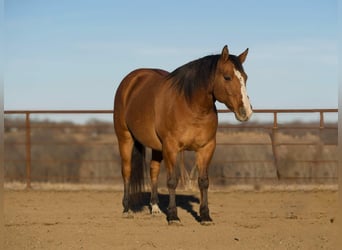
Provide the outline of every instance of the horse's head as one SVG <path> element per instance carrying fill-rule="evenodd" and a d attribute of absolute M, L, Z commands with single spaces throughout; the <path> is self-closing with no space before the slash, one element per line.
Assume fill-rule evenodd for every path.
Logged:
<path fill-rule="evenodd" d="M 235 113 L 236 119 L 240 121 L 247 121 L 253 113 L 252 109 L 246 89 L 247 74 L 244 71 L 242 65 L 246 58 L 248 53 L 248 49 L 238 56 L 230 55 L 227 46 L 225 46 L 222 51 L 221 55 L 217 63 L 217 65 L 213 85 L 213 92 L 215 99 L 225 104 L 231 111 Z"/>

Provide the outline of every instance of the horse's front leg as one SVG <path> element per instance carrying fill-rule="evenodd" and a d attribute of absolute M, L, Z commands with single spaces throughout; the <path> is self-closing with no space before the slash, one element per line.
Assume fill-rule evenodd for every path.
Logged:
<path fill-rule="evenodd" d="M 214 139 L 207 144 L 196 152 L 196 165 L 198 169 L 199 172 L 198 183 L 201 195 L 200 208 L 200 214 L 201 224 L 204 225 L 208 225 L 212 224 L 212 220 L 209 214 L 208 201 L 208 189 L 209 185 L 208 170 L 209 164 L 211 160 L 213 153 L 215 149 L 216 143 L 215 139 Z"/>
<path fill-rule="evenodd" d="M 169 193 L 169 204 L 167 213 L 167 218 L 169 225 L 174 224 L 180 224 L 180 221 L 177 214 L 176 201 L 176 190 L 175 192 L 178 182 L 178 178 L 177 174 L 175 170 L 175 166 L 178 152 L 176 148 L 170 144 L 166 143 L 163 146 L 163 156 L 164 162 L 167 172 L 167 185 Z"/>

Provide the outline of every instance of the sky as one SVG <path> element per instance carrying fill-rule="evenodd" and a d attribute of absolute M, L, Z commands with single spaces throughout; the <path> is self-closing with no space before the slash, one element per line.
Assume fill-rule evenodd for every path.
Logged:
<path fill-rule="evenodd" d="M 249 47 L 249 52 L 244 68 L 248 75 L 247 90 L 254 109 L 291 108 L 338 108 L 337 0 L 279 0 L 204 1 L 198 0 L 176 1 L 146 0 L 142 1 L 70 0 L 4 0 L 5 36 L 4 110 L 28 109 L 112 109 L 115 91 L 123 77 L 136 68 L 148 67 L 159 68 L 171 71 L 188 62 L 207 55 L 220 53 L 224 45 L 228 45 L 230 53 L 237 55 Z"/>

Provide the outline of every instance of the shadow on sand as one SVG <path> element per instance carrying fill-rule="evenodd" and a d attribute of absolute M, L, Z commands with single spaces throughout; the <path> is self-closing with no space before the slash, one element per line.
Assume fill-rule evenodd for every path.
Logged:
<path fill-rule="evenodd" d="M 200 200 L 196 197 L 193 195 L 189 195 L 179 194 L 181 195 L 176 195 L 176 202 L 178 210 L 179 208 L 183 209 L 192 215 L 196 221 L 200 222 L 200 218 L 199 214 L 195 211 L 193 207 L 193 203 L 199 204 Z M 145 206 L 151 207 L 150 206 L 150 193 L 148 192 L 144 192 L 139 195 L 139 197 L 135 197 L 136 201 L 134 206 L 131 207 L 131 208 L 133 212 L 137 212 L 142 211 Z M 159 199 L 159 206 L 162 212 L 166 215 L 167 215 L 167 209 L 169 201 L 169 195 L 167 194 L 160 194 L 158 195 Z"/>

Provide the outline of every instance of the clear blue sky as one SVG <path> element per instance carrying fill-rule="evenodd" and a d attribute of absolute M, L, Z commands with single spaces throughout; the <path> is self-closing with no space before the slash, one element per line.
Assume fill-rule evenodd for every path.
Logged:
<path fill-rule="evenodd" d="M 250 51 L 244 68 L 249 76 L 247 90 L 254 108 L 336 108 L 338 104 L 337 57 L 337 0 L 281 0 L 202 1 L 198 0 L 176 1 L 146 0 L 142 1 L 66 0 L 5 0 L 5 40 L 6 48 L 4 102 L 4 109 L 112 109 L 114 93 L 122 78 L 132 70 L 141 67 L 156 67 L 171 71 L 187 62 L 209 54 L 218 54 L 226 43 L 232 54 L 239 54 L 248 47 Z"/>

